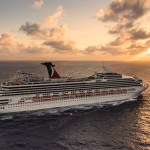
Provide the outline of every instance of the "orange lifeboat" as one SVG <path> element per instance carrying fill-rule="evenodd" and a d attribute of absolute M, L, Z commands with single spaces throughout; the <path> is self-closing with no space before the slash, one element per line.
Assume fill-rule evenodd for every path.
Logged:
<path fill-rule="evenodd" d="M 44 99 L 50 99 L 52 97 L 50 96 L 42 96 L 41 99 L 44 100 L 42 99 L 46 100 Z"/>
<path fill-rule="evenodd" d="M 60 96 L 58 95 L 54 95 L 49 98 L 56 99 Z"/>
<path fill-rule="evenodd" d="M 92 95 L 94 93 L 90 92 L 87 92 L 86 95 Z"/>
<path fill-rule="evenodd" d="M 99 95 L 101 93 L 97 91 L 98 92 L 94 92 L 95 95 Z"/>
<path fill-rule="evenodd" d="M 76 97 L 76 94 L 71 94 L 68 96 L 72 97 Z"/>
<path fill-rule="evenodd" d="M 63 96 L 68 96 L 68 94 L 63 94 Z"/>
<path fill-rule="evenodd" d="M 32 101 L 40 101 L 40 97 L 32 97 Z"/>
<path fill-rule="evenodd" d="M 85 93 L 78 93 L 81 95 L 85 95 Z"/>
<path fill-rule="evenodd" d="M 127 93 L 127 90 L 125 89 L 121 91 L 124 93 Z"/>
<path fill-rule="evenodd" d="M 122 92 L 122 90 L 118 90 L 115 92 L 120 93 Z"/>

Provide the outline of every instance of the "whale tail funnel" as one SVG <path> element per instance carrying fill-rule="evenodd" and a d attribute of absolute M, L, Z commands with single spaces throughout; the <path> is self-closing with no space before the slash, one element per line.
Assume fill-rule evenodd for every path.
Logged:
<path fill-rule="evenodd" d="M 56 66 L 51 63 L 53 62 L 43 62 L 45 63 L 40 63 L 45 66 L 46 66 L 49 76 L 49 78 L 62 78 L 60 76 L 57 72 L 54 67 Z"/>

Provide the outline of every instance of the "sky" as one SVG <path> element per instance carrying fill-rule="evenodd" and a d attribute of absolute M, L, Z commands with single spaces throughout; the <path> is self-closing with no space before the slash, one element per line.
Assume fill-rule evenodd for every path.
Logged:
<path fill-rule="evenodd" d="M 149 61 L 150 59 L 150 0 L 98 0 L 0 0 L 0 60 L 77 60 L 109 61 Z"/>

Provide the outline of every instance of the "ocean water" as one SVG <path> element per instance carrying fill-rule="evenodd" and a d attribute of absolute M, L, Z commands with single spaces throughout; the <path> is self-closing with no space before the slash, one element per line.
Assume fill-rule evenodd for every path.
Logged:
<path fill-rule="evenodd" d="M 0 150 L 150 150 L 150 87 L 139 97 L 137 101 L 124 103 L 123 104 L 105 105 L 83 107 L 62 108 L 58 109 L 42 110 L 30 112 L 19 113 L 1 114 L 0 117 Z M 97 72 L 102 70 L 102 63 L 110 70 L 132 76 L 136 76 L 142 79 L 144 83 L 150 85 L 150 62 L 79 62 L 75 62 L 67 61 L 69 62 L 60 61 L 54 63 L 61 76 L 65 76 L 78 78 L 92 75 L 95 71 Z M 25 72 L 34 73 L 44 76 L 48 76 L 45 68 L 38 62 L 4 62 L 0 61 L 0 80 L 1 82 L 8 79 L 11 73 L 20 70 Z"/>

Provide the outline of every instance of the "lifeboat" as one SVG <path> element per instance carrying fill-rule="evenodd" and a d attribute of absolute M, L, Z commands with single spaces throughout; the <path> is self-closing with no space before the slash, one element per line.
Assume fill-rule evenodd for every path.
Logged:
<path fill-rule="evenodd" d="M 40 101 L 40 97 L 32 97 L 32 101 Z"/>
<path fill-rule="evenodd" d="M 50 96 L 43 96 L 41 97 L 42 101 L 44 99 L 50 99 L 52 97 Z"/>
<path fill-rule="evenodd" d="M 122 92 L 122 90 L 118 90 L 115 92 L 120 93 Z"/>
<path fill-rule="evenodd" d="M 100 92 L 96 91 L 98 92 L 94 92 L 95 95 L 100 95 Z"/>
<path fill-rule="evenodd" d="M 63 96 L 68 96 L 68 94 L 63 94 Z"/>
<path fill-rule="evenodd" d="M 93 94 L 92 92 L 87 92 L 86 95 L 90 95 L 89 96 Z"/>
<path fill-rule="evenodd" d="M 72 97 L 76 97 L 76 94 L 71 94 L 68 96 Z"/>
<path fill-rule="evenodd" d="M 112 93 L 116 92 L 113 90 L 108 91 L 111 93 Z"/>
<path fill-rule="evenodd" d="M 85 93 L 78 93 L 81 95 L 85 95 Z"/>
<path fill-rule="evenodd" d="M 127 90 L 125 89 L 121 91 L 124 93 L 127 93 Z"/>
<path fill-rule="evenodd" d="M 60 96 L 58 95 L 54 95 L 50 97 L 53 99 L 56 99 Z"/>

